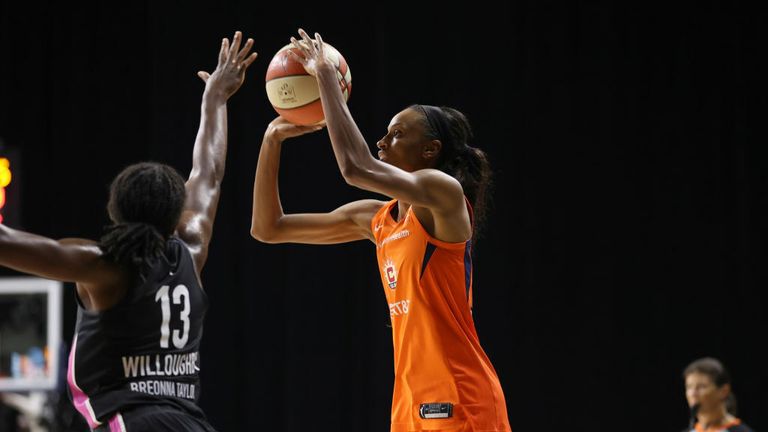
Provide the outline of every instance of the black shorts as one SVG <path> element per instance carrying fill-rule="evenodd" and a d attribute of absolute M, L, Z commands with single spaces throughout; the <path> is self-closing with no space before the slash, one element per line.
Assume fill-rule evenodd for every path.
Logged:
<path fill-rule="evenodd" d="M 117 414 L 107 422 L 98 427 L 94 432 L 177 432 L 181 431 L 188 432 L 216 432 L 214 428 L 206 421 L 183 411 L 166 406 L 146 406 Z"/>

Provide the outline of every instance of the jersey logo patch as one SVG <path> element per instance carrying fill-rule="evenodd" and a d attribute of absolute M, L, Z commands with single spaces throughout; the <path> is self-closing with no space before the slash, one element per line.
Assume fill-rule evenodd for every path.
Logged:
<path fill-rule="evenodd" d="M 384 264 L 383 270 L 385 278 L 390 288 L 394 290 L 397 284 L 397 271 L 395 267 L 394 263 L 391 259 L 387 259 Z"/>
<path fill-rule="evenodd" d="M 422 419 L 440 419 L 449 418 L 453 416 L 453 404 L 449 403 L 424 403 L 420 405 L 419 414 Z"/>

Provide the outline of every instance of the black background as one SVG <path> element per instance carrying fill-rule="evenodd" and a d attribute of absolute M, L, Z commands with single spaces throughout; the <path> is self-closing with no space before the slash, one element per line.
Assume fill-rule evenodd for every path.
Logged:
<path fill-rule="evenodd" d="M 757 430 L 768 430 L 768 399 L 765 349 L 766 223 L 765 140 L 757 139 L 765 119 L 765 49 L 759 38 L 766 17 L 740 2 L 684 2 L 629 4 L 524 2 L 490 5 L 470 1 L 451 5 L 336 3 L 303 7 L 292 2 L 203 5 L 135 1 L 121 6 L 0 2 L 0 138 L 21 154 L 8 206 L 20 207 L 18 227 L 48 236 L 97 238 L 106 222 L 107 184 L 126 164 L 155 159 L 189 172 L 203 85 L 194 72 L 214 69 L 220 40 L 238 30 L 255 39 L 259 58 L 249 71 L 246 85 L 230 100 L 228 165 L 210 256 L 202 277 L 211 302 L 204 339 L 202 404 L 212 423 L 221 431 L 260 430 L 387 431 L 393 375 L 388 311 L 377 272 L 374 247 L 364 242 L 336 246 L 266 245 L 249 238 L 253 175 L 264 127 L 275 115 L 264 93 L 264 75 L 270 58 L 300 27 L 319 32 L 347 58 L 354 79 L 349 107 L 371 146 L 383 133 L 391 117 L 410 103 L 449 105 L 464 111 L 475 128 L 476 145 L 487 151 L 496 171 L 494 202 L 475 256 L 475 318 L 478 332 L 504 387 L 511 423 L 516 431 L 599 430 L 678 431 L 688 422 L 681 370 L 698 356 L 717 356 L 731 369 L 742 418 Z M 280 189 L 286 212 L 321 212 L 370 194 L 347 186 L 337 171 L 326 131 L 284 144 Z M 71 339 L 75 313 L 72 289 L 65 294 L 65 337 Z"/>

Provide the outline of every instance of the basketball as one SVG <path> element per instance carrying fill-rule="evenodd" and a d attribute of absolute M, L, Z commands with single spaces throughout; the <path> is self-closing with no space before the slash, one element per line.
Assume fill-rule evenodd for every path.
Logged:
<path fill-rule="evenodd" d="M 279 50 L 272 59 L 267 69 L 266 78 L 266 90 L 269 101 L 277 113 L 292 123 L 300 125 L 310 125 L 318 123 L 324 119 L 319 90 L 316 78 L 307 73 L 302 64 L 289 55 L 288 51 L 292 50 L 300 54 L 292 44 L 288 44 Z M 324 43 L 324 52 L 336 67 L 338 81 L 345 99 L 348 100 L 351 92 L 351 72 L 343 56 L 331 45 Z"/>

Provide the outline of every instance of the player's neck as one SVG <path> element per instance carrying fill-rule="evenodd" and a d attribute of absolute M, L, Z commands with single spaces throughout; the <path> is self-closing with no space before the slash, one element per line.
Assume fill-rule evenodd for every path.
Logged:
<path fill-rule="evenodd" d="M 699 412 L 697 416 L 698 421 L 705 431 L 712 429 L 716 429 L 725 425 L 733 421 L 735 418 L 726 412 L 725 407 L 711 412 Z"/>
<path fill-rule="evenodd" d="M 398 222 L 402 221 L 405 217 L 408 210 L 410 209 L 411 205 L 408 203 L 403 202 L 398 200 L 398 209 L 397 222 Z"/>

